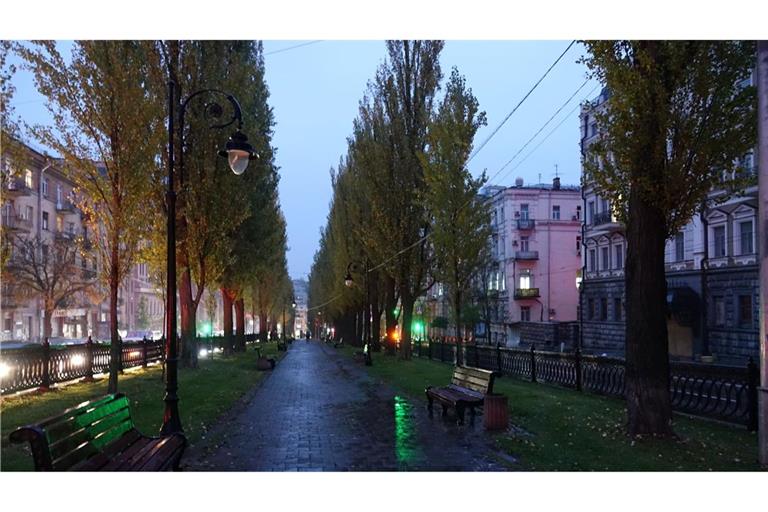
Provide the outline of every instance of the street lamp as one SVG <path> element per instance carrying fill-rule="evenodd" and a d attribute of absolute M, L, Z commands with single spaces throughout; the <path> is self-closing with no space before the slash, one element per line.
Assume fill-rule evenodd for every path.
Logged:
<path fill-rule="evenodd" d="M 176 214 L 176 193 L 174 189 L 174 166 L 175 152 L 174 139 L 175 82 L 168 81 L 168 174 L 166 195 L 168 212 L 167 223 L 167 245 L 166 344 L 166 391 L 164 399 L 165 405 L 161 434 L 166 435 L 183 431 L 178 410 L 178 357 L 176 308 L 176 238 L 175 234 Z M 243 174 L 250 160 L 257 158 L 245 135 L 241 132 L 242 124 L 242 115 L 239 103 L 232 95 L 216 89 L 203 89 L 190 94 L 181 104 L 179 111 L 179 137 L 181 150 L 179 166 L 180 185 L 183 186 L 184 176 L 184 121 L 186 109 L 190 101 L 204 94 L 224 96 L 233 108 L 233 117 L 227 122 L 212 125 L 208 128 L 217 129 L 228 127 L 237 121 L 237 129 L 227 142 L 224 150 L 218 153 L 227 157 L 230 168 L 237 175 Z M 222 113 L 222 108 L 218 103 L 212 102 L 205 105 L 205 112 L 209 117 L 218 118 Z"/>
<path fill-rule="evenodd" d="M 344 281 L 345 285 L 350 288 L 354 286 L 354 280 L 352 276 L 352 270 L 356 265 L 358 268 L 363 267 L 363 273 L 364 285 L 366 296 L 364 319 L 364 342 L 365 366 L 372 366 L 371 343 L 371 322 L 370 299 L 368 259 L 362 264 L 358 261 L 353 261 L 348 264 Z"/>

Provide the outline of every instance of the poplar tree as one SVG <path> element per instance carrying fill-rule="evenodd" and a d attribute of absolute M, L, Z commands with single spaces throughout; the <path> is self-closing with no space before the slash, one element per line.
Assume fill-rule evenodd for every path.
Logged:
<path fill-rule="evenodd" d="M 742 41 L 601 41 L 585 43 L 590 54 L 584 60 L 594 76 L 604 83 L 611 93 L 604 112 L 595 112 L 602 136 L 586 150 L 585 167 L 599 194 L 611 199 L 615 212 L 626 225 L 627 253 L 625 265 L 626 312 L 626 392 L 629 435 L 672 435 L 664 254 L 666 241 L 686 224 L 703 202 L 708 202 L 713 188 L 724 191 L 719 200 L 744 187 L 746 177 L 740 172 L 739 159 L 754 145 L 756 97 L 754 87 L 739 88 L 739 82 L 748 77 L 754 64 L 755 43 Z"/>

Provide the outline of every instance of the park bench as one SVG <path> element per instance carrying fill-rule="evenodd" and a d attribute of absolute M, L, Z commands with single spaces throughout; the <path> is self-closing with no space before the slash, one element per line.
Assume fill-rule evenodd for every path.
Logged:
<path fill-rule="evenodd" d="M 181 433 L 163 437 L 149 437 L 142 434 L 134 427 L 127 397 L 118 393 L 80 404 L 40 423 L 19 428 L 10 434 L 10 441 L 14 443 L 30 442 L 36 471 L 146 471 L 177 470 L 180 459 L 187 443 L 186 438 Z"/>
<path fill-rule="evenodd" d="M 481 369 L 461 366 L 456 366 L 450 384 L 443 387 L 428 386 L 425 391 L 428 401 L 428 406 L 430 413 L 433 408 L 433 401 L 439 402 L 442 406 L 442 412 L 445 417 L 448 406 L 455 409 L 459 424 L 464 424 L 464 413 L 466 408 L 470 408 L 473 419 L 476 406 L 482 406 L 486 395 L 492 394 L 495 372 Z"/>

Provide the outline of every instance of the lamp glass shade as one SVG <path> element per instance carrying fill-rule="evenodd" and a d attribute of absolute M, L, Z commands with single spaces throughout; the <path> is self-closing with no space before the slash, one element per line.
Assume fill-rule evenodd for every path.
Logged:
<path fill-rule="evenodd" d="M 244 173 L 248 165 L 250 155 L 248 151 L 237 149 L 230 149 L 227 151 L 228 157 L 228 162 L 231 169 L 238 176 Z"/>
<path fill-rule="evenodd" d="M 345 284 L 346 286 L 351 288 L 353 285 L 353 280 L 351 278 L 347 278 L 346 280 L 345 278 Z"/>

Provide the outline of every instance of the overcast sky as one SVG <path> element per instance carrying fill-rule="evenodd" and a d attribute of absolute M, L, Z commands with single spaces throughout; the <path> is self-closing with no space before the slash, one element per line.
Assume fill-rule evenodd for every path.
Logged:
<path fill-rule="evenodd" d="M 282 41 L 265 41 L 266 77 L 276 121 L 274 140 L 280 172 L 280 199 L 287 222 L 289 251 L 287 255 L 290 275 L 295 278 L 306 276 L 309 272 L 321 229 L 325 222 L 331 195 L 329 169 L 337 165 L 346 148 L 346 138 L 351 132 L 359 101 L 385 55 L 384 41 Z M 526 183 L 551 182 L 556 168 L 564 184 L 577 184 L 579 179 L 579 146 L 578 109 L 572 111 L 584 98 L 598 95 L 597 83 L 586 83 L 586 67 L 576 62 L 584 53 L 583 46 L 575 44 L 523 104 L 468 165 L 475 176 L 486 169 L 492 184 L 511 185 L 519 175 Z M 441 56 L 441 64 L 446 78 L 454 65 L 464 75 L 488 118 L 488 126 L 479 130 L 475 143 L 478 147 L 513 109 L 568 45 L 570 41 L 452 41 L 448 40 Z M 14 79 L 17 89 L 13 103 L 18 114 L 31 123 L 50 122 L 45 106 L 28 73 L 19 72 Z M 554 119 L 502 172 L 498 172 L 580 87 L 579 91 Z"/>

